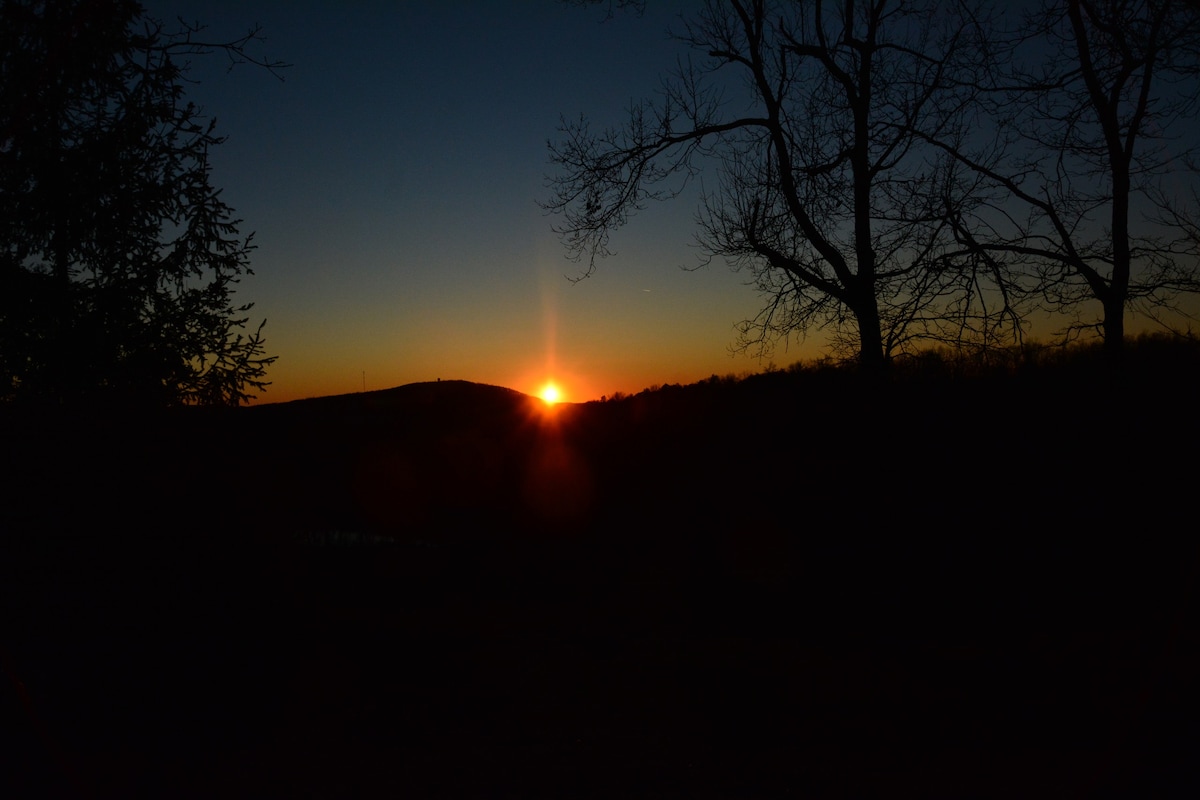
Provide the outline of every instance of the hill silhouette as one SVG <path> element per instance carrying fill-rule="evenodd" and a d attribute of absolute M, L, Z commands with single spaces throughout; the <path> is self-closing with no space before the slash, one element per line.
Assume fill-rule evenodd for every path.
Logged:
<path fill-rule="evenodd" d="M 1044 796 L 1137 788 L 1166 797 L 1186 779 L 1197 703 L 1193 477 L 1187 461 L 1200 426 L 1188 406 L 1196 360 L 1158 355 L 1112 370 L 1087 361 L 967 375 L 941 363 L 885 379 L 816 367 L 660 388 L 617 400 L 553 406 L 505 388 L 452 380 L 244 409 L 94 417 L 8 410 L 0 419 L 8 453 L 3 564 L 5 691 L 14 796 L 338 796 L 766 796 L 797 786 L 802 796 Z M 1130 423 L 1113 432 L 1110 403 L 1120 402 Z M 1124 464 L 1116 484 L 1098 466 Z"/>

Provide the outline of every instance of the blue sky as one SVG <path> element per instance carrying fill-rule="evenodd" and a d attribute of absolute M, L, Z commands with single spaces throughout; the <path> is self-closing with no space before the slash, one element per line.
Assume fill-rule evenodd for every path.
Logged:
<path fill-rule="evenodd" d="M 266 318 L 267 351 L 276 356 L 266 402 L 377 389 L 440 378 L 495 383 L 535 394 L 548 379 L 558 381 L 567 400 L 578 401 L 649 386 L 759 370 L 768 365 L 748 354 L 732 352 L 737 324 L 758 314 L 765 298 L 719 261 L 704 267 L 694 239 L 701 176 L 682 197 L 642 210 L 610 240 L 617 254 L 602 261 L 593 277 L 573 284 L 583 267 L 570 262 L 539 202 L 550 199 L 548 140 L 556 139 L 561 117 L 587 116 L 593 130 L 625 124 L 631 103 L 655 96 L 662 79 L 689 50 L 667 34 L 700 0 L 652 0 L 644 16 L 622 11 L 606 21 L 607 0 L 580 9 L 581 0 L 410 2 L 318 2 L 311 0 L 144 0 L 148 14 L 174 28 L 177 17 L 206 26 L 202 38 L 230 42 L 259 24 L 267 40 L 249 45 L 255 57 L 291 63 L 280 80 L 263 68 L 244 63 L 231 70 L 222 52 L 191 58 L 189 96 L 214 117 L 227 141 L 213 152 L 214 179 L 258 246 L 236 302 L 254 301 L 251 326 Z M 818 331 L 807 340 L 782 342 L 771 356 L 780 366 L 821 355 L 824 338 Z M 1195 190 L 1195 171 L 1177 157 L 1163 179 L 1165 189 L 1187 199 Z M 1167 141 L 1139 140 L 1140 153 L 1157 146 L 1195 148 L 1196 130 L 1186 124 L 1167 130 Z M 1037 314 L 1026 336 L 1046 342 L 1071 319 Z M 1096 320 L 1100 305 L 1092 300 L 1079 307 L 1083 322 Z M 1128 313 L 1128 333 L 1157 327 Z M 1103 208 L 1079 224 L 1102 229 Z M 1197 318 L 1199 298 L 1183 303 Z M 1001 9 L 1010 21 L 1021 4 Z"/>
<path fill-rule="evenodd" d="M 161 0 L 145 4 L 151 17 L 201 21 L 214 41 L 235 38 L 257 22 L 268 39 L 253 52 L 290 63 L 281 82 L 263 70 L 244 64 L 229 72 L 221 55 L 193 59 L 191 97 L 213 115 L 228 141 L 214 152 L 214 178 L 259 245 L 239 297 L 255 301 L 272 353 L 279 355 L 265 402 L 361 390 L 382 388 L 441 377 L 493 383 L 533 393 L 545 378 L 559 379 L 570 401 L 763 367 L 755 358 L 730 353 L 736 323 L 757 313 L 762 298 L 720 263 L 692 272 L 700 254 L 693 246 L 695 202 L 684 198 L 649 208 L 614 237 L 614 255 L 589 280 L 571 284 L 581 267 L 570 262 L 537 201 L 547 199 L 548 140 L 555 137 L 560 115 L 586 114 L 596 125 L 619 125 L 631 101 L 652 95 L 681 50 L 665 33 L 683 2 L 655 3 L 643 18 L 627 13 L 603 23 L 604 10 L 555 2 L 351 3 Z M 774 357 L 782 364 L 817 354 L 816 346 L 793 346 Z"/>

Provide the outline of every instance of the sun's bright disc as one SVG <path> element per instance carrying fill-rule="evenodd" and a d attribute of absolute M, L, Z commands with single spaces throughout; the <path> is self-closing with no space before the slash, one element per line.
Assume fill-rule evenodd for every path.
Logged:
<path fill-rule="evenodd" d="M 561 393 L 557 386 L 552 383 L 548 383 L 540 390 L 540 397 L 547 404 L 552 405 L 560 401 L 561 397 Z"/>

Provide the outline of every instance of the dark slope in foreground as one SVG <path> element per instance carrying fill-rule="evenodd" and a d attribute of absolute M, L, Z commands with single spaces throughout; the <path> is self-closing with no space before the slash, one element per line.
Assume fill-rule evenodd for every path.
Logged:
<path fill-rule="evenodd" d="M 717 382 L 556 409 L 509 390 L 453 381 L 250 409 L 129 418 L 4 416 L 7 453 L 3 581 L 6 753 L 14 796 L 170 797 L 261 796 L 570 797 L 1185 796 L 1197 737 L 1196 550 L 1194 368 L 1117 376 L 1083 370 L 970 381 L 930 375 L 881 383 L 843 374 L 769 375 L 735 385 Z M 1111 420 L 1102 397 L 1117 395 L 1129 418 Z"/>

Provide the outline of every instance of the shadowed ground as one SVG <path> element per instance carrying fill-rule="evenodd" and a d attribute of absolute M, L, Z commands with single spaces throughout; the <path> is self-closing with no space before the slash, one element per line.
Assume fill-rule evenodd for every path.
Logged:
<path fill-rule="evenodd" d="M 545 797 L 1186 796 L 1197 741 L 1194 459 L 1197 428 L 1186 402 L 1188 377 L 1122 383 L 1129 418 L 1114 446 L 1094 434 L 1113 427 L 1097 399 L 1114 376 L 1082 375 L 883 383 L 778 375 L 738 384 L 671 388 L 618 402 L 561 407 L 548 417 L 534 401 L 507 390 L 450 382 L 273 407 L 131 419 L 11 415 L 3 420 L 9 459 L 3 560 L 6 751 L 17 796 L 143 797 L 282 796 Z M 1123 464 L 1114 482 L 1099 467 Z"/>

